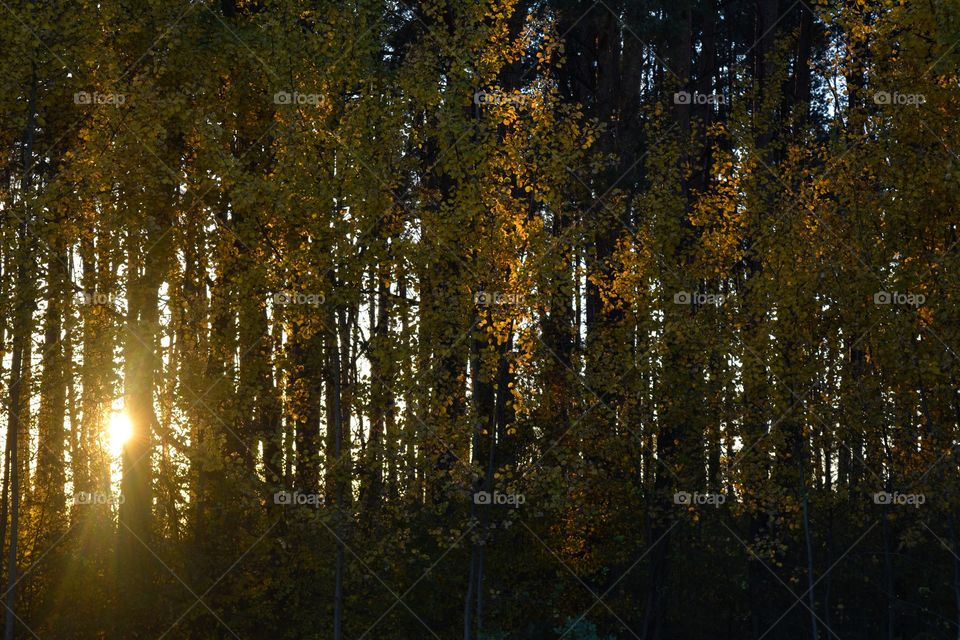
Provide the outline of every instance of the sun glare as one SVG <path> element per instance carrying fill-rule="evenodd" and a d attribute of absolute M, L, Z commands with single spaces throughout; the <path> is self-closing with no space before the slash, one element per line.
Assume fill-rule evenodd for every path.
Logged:
<path fill-rule="evenodd" d="M 132 434 L 132 424 L 127 413 L 123 411 L 118 411 L 110 414 L 108 429 L 109 447 L 111 455 L 116 456 L 122 455 L 124 446 L 130 438 Z"/>

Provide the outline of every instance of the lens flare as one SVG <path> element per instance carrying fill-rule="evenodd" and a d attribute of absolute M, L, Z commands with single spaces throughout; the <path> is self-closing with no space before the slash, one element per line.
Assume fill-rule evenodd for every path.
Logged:
<path fill-rule="evenodd" d="M 112 456 L 121 456 L 125 445 L 132 435 L 133 429 L 131 420 L 127 413 L 123 411 L 111 413 L 108 426 L 108 444 L 110 452 Z"/>

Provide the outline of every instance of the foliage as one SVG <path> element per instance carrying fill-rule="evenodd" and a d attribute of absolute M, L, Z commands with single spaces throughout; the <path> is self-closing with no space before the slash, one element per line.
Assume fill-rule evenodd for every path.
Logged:
<path fill-rule="evenodd" d="M 0 6 L 0 149 L 0 422 L 4 436 L 0 529 L 7 630 L 19 637 L 70 638 L 505 638 L 956 638 L 960 627 L 960 395 L 960 220 L 960 8 L 949 2 L 860 1 L 458 0 L 299 2 L 292 0 L 139 0 L 57 3 L 10 0 Z"/>

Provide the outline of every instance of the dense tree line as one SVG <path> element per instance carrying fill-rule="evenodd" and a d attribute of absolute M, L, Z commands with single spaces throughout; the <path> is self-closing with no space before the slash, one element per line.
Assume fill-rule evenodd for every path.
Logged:
<path fill-rule="evenodd" d="M 0 4 L 0 172 L 0 423 L 5 434 L 0 513 L 4 638 L 364 638 L 563 639 L 960 638 L 960 125 L 960 4 L 934 0 L 347 0 L 332 3 L 283 0 L 6 0 Z"/>

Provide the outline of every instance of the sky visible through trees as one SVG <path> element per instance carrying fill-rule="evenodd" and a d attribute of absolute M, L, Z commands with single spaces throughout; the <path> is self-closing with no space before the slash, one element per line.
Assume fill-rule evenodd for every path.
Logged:
<path fill-rule="evenodd" d="M 0 439 L 0 616 L 4 639 L 525 640 L 957 640 L 960 631 L 960 4 L 949 0 L 0 0 Z"/>

